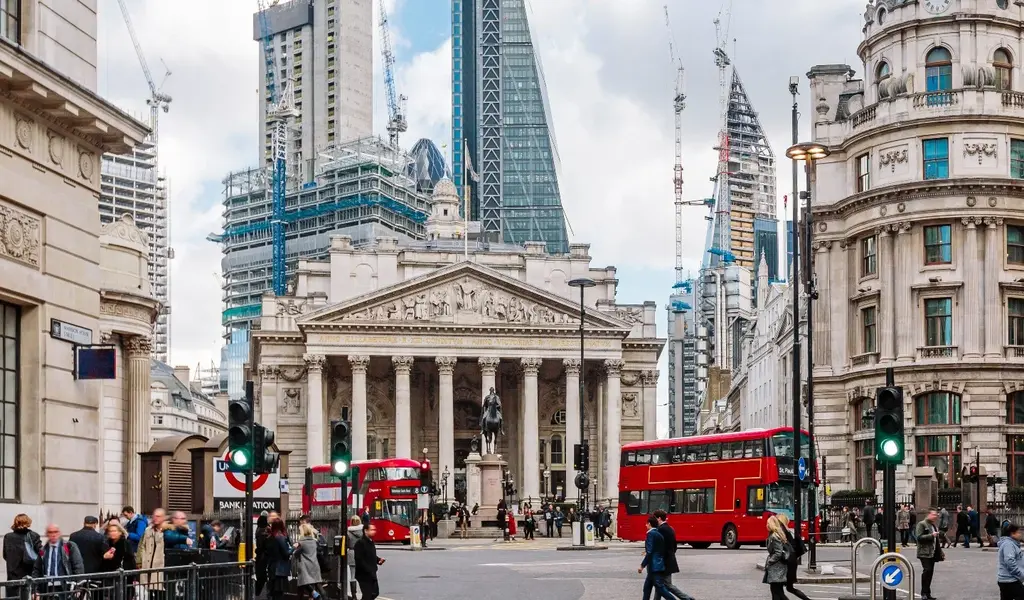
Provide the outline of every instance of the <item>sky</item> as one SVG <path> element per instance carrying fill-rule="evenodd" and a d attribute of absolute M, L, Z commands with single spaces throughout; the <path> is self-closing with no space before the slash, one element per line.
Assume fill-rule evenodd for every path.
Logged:
<path fill-rule="evenodd" d="M 659 334 L 665 336 L 665 305 L 674 280 L 673 171 L 675 65 L 671 62 L 665 12 L 667 4 L 675 52 L 684 65 L 687 105 L 682 118 L 685 199 L 709 197 L 718 155 L 713 149 L 720 124 L 719 79 L 712 54 L 717 42 L 714 18 L 719 17 L 729 53 L 779 160 L 779 203 L 789 191 L 789 163 L 783 155 L 791 139 L 789 77 L 801 77 L 800 111 L 810 114 L 805 75 L 812 65 L 844 63 L 863 73 L 856 49 L 862 38 L 864 0 L 527 0 L 534 41 L 542 64 L 561 163 L 560 189 L 573 241 L 590 243 L 594 266 L 616 265 L 620 282 L 617 300 L 626 304 L 651 300 L 659 304 Z M 222 343 L 220 248 L 205 237 L 222 229 L 222 181 L 229 172 L 258 164 L 258 72 L 262 49 L 251 37 L 256 0 L 125 0 L 155 83 L 174 98 L 168 113 L 159 115 L 161 169 L 170 183 L 172 263 L 171 280 L 171 363 L 194 366 L 218 359 Z M 425 136 L 440 144 L 450 141 L 451 0 L 384 0 L 389 16 L 398 92 L 408 96 L 408 131 L 402 139 L 409 145 Z M 116 0 L 98 0 L 100 94 L 131 113 L 148 119 L 147 84 Z M 695 275 L 701 259 L 706 231 L 705 208 L 683 209 L 683 268 Z M 378 32 L 375 27 L 375 129 L 383 136 L 386 116 Z M 667 432 L 667 379 L 663 352 L 659 385 L 659 433 Z M 801 115 L 801 137 L 809 137 L 808 117 Z"/>

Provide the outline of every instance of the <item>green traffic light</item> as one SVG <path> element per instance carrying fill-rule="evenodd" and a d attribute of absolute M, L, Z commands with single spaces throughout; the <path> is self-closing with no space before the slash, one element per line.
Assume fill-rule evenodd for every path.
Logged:
<path fill-rule="evenodd" d="M 346 473 L 348 469 L 348 465 L 346 461 L 342 460 L 336 460 L 332 465 L 332 469 L 334 473 L 338 475 L 342 475 Z"/>
<path fill-rule="evenodd" d="M 883 454 L 889 457 L 895 457 L 899 452 L 899 444 L 895 440 L 891 439 L 887 439 L 882 442 L 881 447 Z"/>
<path fill-rule="evenodd" d="M 249 462 L 249 458 L 246 453 L 240 450 L 235 450 L 231 455 L 231 462 L 235 465 L 239 467 L 244 467 L 248 466 Z"/>

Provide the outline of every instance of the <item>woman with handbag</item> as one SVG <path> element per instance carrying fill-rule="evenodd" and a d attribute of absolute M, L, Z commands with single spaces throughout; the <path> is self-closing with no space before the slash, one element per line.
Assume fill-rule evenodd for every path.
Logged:
<path fill-rule="evenodd" d="M 266 547 L 268 574 L 268 583 L 270 600 L 282 600 L 288 587 L 288 581 L 291 574 L 291 555 L 293 550 L 288 541 L 287 533 L 284 521 L 279 518 L 270 522 L 269 536 Z"/>
<path fill-rule="evenodd" d="M 789 524 L 789 518 L 783 514 L 778 514 L 777 518 L 785 534 L 787 542 L 792 549 L 790 556 L 787 562 L 787 575 L 785 587 L 786 590 L 801 600 L 811 600 L 808 596 L 794 587 L 797 580 L 797 571 L 799 559 L 806 551 L 804 543 L 802 539 L 795 539 L 788 528 Z"/>
<path fill-rule="evenodd" d="M 785 529 L 781 524 L 777 516 L 771 516 L 767 522 L 768 537 L 766 542 L 768 555 L 764 568 L 765 573 L 763 582 L 769 584 L 772 600 L 787 600 L 784 590 L 786 585 L 788 572 L 788 563 L 793 551 L 787 540 Z"/>
<path fill-rule="evenodd" d="M 7 567 L 7 581 L 14 581 L 31 575 L 35 563 L 42 548 L 41 537 L 31 529 L 32 519 L 25 514 L 18 514 L 14 519 L 10 532 L 4 536 L 2 555 Z M 17 588 L 11 587 L 5 595 L 16 597 L 19 593 Z"/>

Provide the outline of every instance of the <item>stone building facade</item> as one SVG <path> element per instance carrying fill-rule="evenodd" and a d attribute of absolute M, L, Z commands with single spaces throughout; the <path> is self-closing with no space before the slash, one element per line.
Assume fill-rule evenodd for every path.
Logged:
<path fill-rule="evenodd" d="M 502 398 L 505 431 L 497 450 L 508 461 L 522 499 L 563 495 L 574 499 L 572 449 L 579 436 L 579 377 L 585 378 L 585 435 L 591 446 L 591 473 L 601 498 L 616 500 L 620 444 L 656 437 L 657 361 L 665 340 L 657 337 L 654 302 L 632 305 L 616 304 L 616 269 L 591 267 L 587 244 L 572 244 L 569 255 L 549 256 L 541 242 L 489 251 L 464 251 L 462 241 L 451 245 L 459 216 L 454 186 L 445 178 L 434 188 L 435 213 L 428 225 L 430 241 L 400 248 L 395 239 L 381 238 L 372 249 L 353 250 L 349 236 L 334 236 L 328 261 L 301 261 L 292 296 L 264 296 L 260 330 L 254 332 L 252 361 L 259 380 L 259 415 L 266 426 L 276 430 L 279 447 L 290 451 L 293 477 L 309 464 L 325 464 L 329 433 L 326 424 L 348 406 L 353 424 L 354 458 L 428 456 L 439 474 L 447 468 L 454 476 L 452 491 L 460 489 L 472 437 L 479 433 L 480 401 L 492 386 Z M 580 362 L 580 295 L 568 282 L 586 276 L 597 284 L 585 290 L 585 362 Z"/>
<path fill-rule="evenodd" d="M 3 314 L 0 413 L 0 522 L 10 523 L 14 514 L 26 512 L 38 522 L 55 521 L 68 529 L 101 505 L 104 467 L 100 448 L 104 433 L 103 411 L 100 406 L 104 383 L 74 380 L 72 344 L 49 337 L 51 318 L 93 330 L 93 343 L 101 342 L 101 251 L 98 207 L 100 154 L 127 152 L 148 133 L 145 127 L 96 95 L 96 41 L 88 32 L 96 32 L 97 15 L 83 3 L 64 4 L 41 0 L 7 3 L 15 18 L 8 15 L 0 40 L 0 310 Z"/>
<path fill-rule="evenodd" d="M 1024 6 L 1003 0 L 875 0 L 864 14 L 864 40 L 857 49 L 866 75 L 857 80 L 847 65 L 818 65 L 809 71 L 813 138 L 830 146 L 832 155 L 818 163 L 813 189 L 813 252 L 819 297 L 813 304 L 815 412 L 819 448 L 827 460 L 832 489 L 876 487 L 871 425 L 863 418 L 888 367 L 895 367 L 895 381 L 905 391 L 906 458 L 897 475 L 902 489 L 909 492 L 912 467 L 935 466 L 942 487 L 960 487 L 960 469 L 979 457 L 990 476 L 1006 477 L 1012 487 L 1024 486 L 1024 349 L 1024 89 L 1022 25 Z"/>

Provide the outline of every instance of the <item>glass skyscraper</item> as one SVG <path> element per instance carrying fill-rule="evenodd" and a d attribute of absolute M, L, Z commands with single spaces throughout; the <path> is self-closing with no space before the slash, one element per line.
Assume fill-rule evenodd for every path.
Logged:
<path fill-rule="evenodd" d="M 453 179 L 461 195 L 467 182 L 471 193 L 471 220 L 480 221 L 483 232 L 492 240 L 518 244 L 530 241 L 546 242 L 548 253 L 568 252 L 568 241 L 557 176 L 558 155 L 550 125 L 550 115 L 541 65 L 534 48 L 524 0 L 452 0 L 452 77 Z M 476 174 L 466 179 L 467 168 Z"/>

